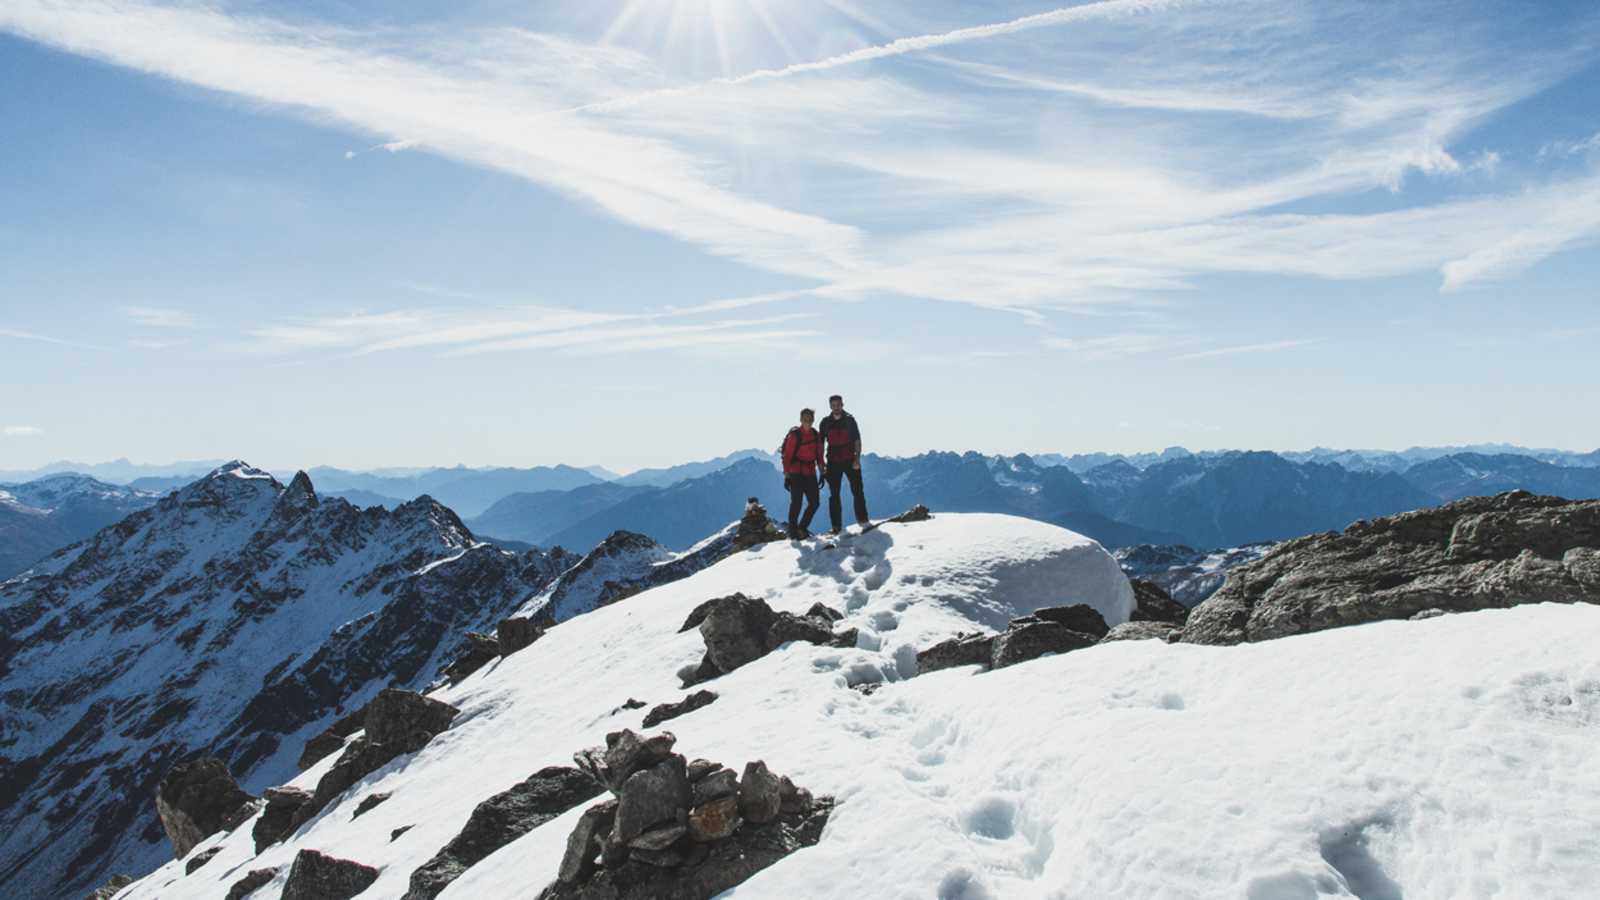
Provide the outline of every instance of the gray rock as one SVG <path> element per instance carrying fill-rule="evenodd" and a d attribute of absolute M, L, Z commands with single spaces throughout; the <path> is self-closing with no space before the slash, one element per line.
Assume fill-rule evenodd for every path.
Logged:
<path fill-rule="evenodd" d="M 466 632 L 461 647 L 457 650 L 454 660 L 441 672 L 441 676 L 450 684 L 454 685 L 501 656 L 501 647 L 496 637 L 476 632 Z"/>
<path fill-rule="evenodd" d="M 281 840 L 291 832 L 295 815 L 299 809 L 311 800 L 312 795 L 304 790 L 287 786 L 268 788 L 264 793 L 266 804 L 262 815 L 257 819 L 252 831 L 256 853 L 260 854 L 268 846 Z"/>
<path fill-rule="evenodd" d="M 653 766 L 634 772 L 623 785 L 611 837 L 613 843 L 626 845 L 652 827 L 662 823 L 675 821 L 680 812 L 690 806 L 691 797 L 684 758 L 678 755 L 673 756 Z"/>
<path fill-rule="evenodd" d="M 697 782 L 702 779 L 723 769 L 722 764 L 702 758 L 696 758 L 687 764 L 687 776 L 691 783 Z"/>
<path fill-rule="evenodd" d="M 360 802 L 352 814 L 352 820 L 358 818 L 384 802 L 392 796 L 392 792 L 380 792 L 369 795 Z"/>
<path fill-rule="evenodd" d="M 677 738 L 670 732 L 662 732 L 647 738 L 629 728 L 606 734 L 607 746 L 588 748 L 575 754 L 574 759 L 579 768 L 614 794 L 619 794 L 628 778 L 638 770 L 656 765 L 672 756 L 671 750 Z"/>
<path fill-rule="evenodd" d="M 180 859 L 208 836 L 219 831 L 240 807 L 250 804 L 255 798 L 242 790 L 232 777 L 225 763 L 211 756 L 182 763 L 172 769 L 157 787 L 156 806 L 161 823 L 174 849 L 175 858 Z"/>
<path fill-rule="evenodd" d="M 106 883 L 89 894 L 87 900 L 110 900 L 124 888 L 133 883 L 134 879 L 130 876 L 121 874 L 111 876 Z"/>
<path fill-rule="evenodd" d="M 653 727 L 661 723 L 686 714 L 709 705 L 716 700 L 718 695 L 708 690 L 700 690 L 675 703 L 661 704 L 651 709 L 645 716 L 642 723 L 644 727 Z"/>
<path fill-rule="evenodd" d="M 500 621 L 497 625 L 497 639 L 501 655 L 508 656 L 529 646 L 543 636 L 544 630 L 533 619 L 524 617 L 514 617 Z"/>
<path fill-rule="evenodd" d="M 185 862 L 185 875 L 191 874 L 203 866 L 223 850 L 221 846 L 215 846 L 196 853 Z"/>
<path fill-rule="evenodd" d="M 765 651 L 770 652 L 785 643 L 796 641 L 802 641 L 825 646 L 830 645 L 834 639 L 831 620 L 826 618 L 813 618 L 798 616 L 784 611 L 774 614 L 772 623 L 765 637 Z"/>
<path fill-rule="evenodd" d="M 569 836 L 565 853 L 558 872 L 559 880 L 566 883 L 575 883 L 589 879 L 594 872 L 595 860 L 600 851 L 601 836 L 607 834 L 612 830 L 618 804 L 617 800 L 607 800 L 586 810 Z"/>
<path fill-rule="evenodd" d="M 739 777 L 732 769 L 722 768 L 717 771 L 692 784 L 692 803 L 702 804 L 721 797 L 737 795 L 739 788 Z"/>
<path fill-rule="evenodd" d="M 968 635 L 948 639 L 917 653 L 918 673 L 923 674 L 949 668 L 968 665 L 979 665 L 989 667 L 995 635 Z"/>
<path fill-rule="evenodd" d="M 768 650 L 766 639 L 775 619 L 774 613 L 765 601 L 739 594 L 713 599 L 698 627 L 705 641 L 707 657 L 718 672 L 725 674 L 764 655 Z"/>
<path fill-rule="evenodd" d="M 391 843 L 410 830 L 415 827 L 413 823 L 390 830 L 390 841 Z"/>
<path fill-rule="evenodd" d="M 827 606 L 819 601 L 813 604 L 805 613 L 805 617 L 825 620 L 831 622 L 836 622 L 842 620 L 844 616 L 842 612 Z"/>
<path fill-rule="evenodd" d="M 743 774 L 739 782 L 739 812 L 745 820 L 758 825 L 770 822 L 777 818 L 781 810 L 780 779 L 769 770 L 763 760 L 756 760 L 746 764 Z"/>
<path fill-rule="evenodd" d="M 364 707 L 343 717 L 323 732 L 315 736 L 308 741 L 297 764 L 300 770 L 304 771 L 325 757 L 342 751 L 350 735 L 364 728 Z"/>
<path fill-rule="evenodd" d="M 630 850 L 662 851 L 672 846 L 687 833 L 687 825 L 675 821 L 650 828 L 629 842 Z"/>
<path fill-rule="evenodd" d="M 241 900 L 272 881 L 276 876 L 277 868 L 264 868 L 249 871 L 246 875 L 232 884 L 225 896 L 225 900 Z"/>
<path fill-rule="evenodd" d="M 283 900 L 349 900 L 366 890 L 378 878 L 378 869 L 352 861 L 332 857 L 310 849 L 301 849 L 295 858 L 281 896 Z"/>
<path fill-rule="evenodd" d="M 1072 630 L 1101 638 L 1108 632 L 1109 628 L 1102 615 L 1092 607 L 1085 604 L 1074 604 L 1065 606 L 1041 608 L 1034 611 L 1031 616 L 1039 620 L 1059 623 Z"/>
<path fill-rule="evenodd" d="M 1600 500 L 1572 501 L 1515 491 L 1492 497 L 1469 498 L 1434 508 L 1358 522 L 1341 532 L 1315 535 L 1286 542 L 1256 561 L 1232 570 L 1223 588 L 1192 611 L 1181 640 L 1194 643 L 1229 645 L 1388 619 L 1407 619 L 1427 609 L 1460 612 L 1541 602 L 1600 602 L 1600 555 Z"/>
<path fill-rule="evenodd" d="M 991 668 L 996 669 L 1035 659 L 1048 653 L 1064 653 L 1094 645 L 1099 640 L 1095 636 L 1073 630 L 1057 622 L 1039 621 L 1016 624 L 995 638 L 990 661 Z"/>
<path fill-rule="evenodd" d="M 688 834 L 692 840 L 703 843 L 721 840 L 732 835 L 743 823 L 739 813 L 739 797 L 730 794 L 703 802 L 691 809 L 688 815 Z"/>
<path fill-rule="evenodd" d="M 430 900 L 470 867 L 521 836 L 600 794 L 600 786 L 586 773 L 570 767 L 547 767 L 514 786 L 479 803 L 460 832 L 435 855 L 412 873 L 404 900 Z"/>
<path fill-rule="evenodd" d="M 909 523 L 927 521 L 933 517 L 927 506 L 918 504 L 904 512 L 888 519 L 887 522 L 898 523 Z"/>
<path fill-rule="evenodd" d="M 1181 633 L 1181 627 L 1170 623 L 1145 621 L 1130 621 L 1114 627 L 1101 639 L 1100 643 L 1134 640 L 1158 640 L 1169 643 L 1175 641 Z"/>
<path fill-rule="evenodd" d="M 1189 609 L 1172 597 L 1167 590 L 1155 582 L 1139 578 L 1131 578 L 1130 583 L 1134 590 L 1135 600 L 1135 608 L 1130 617 L 1131 622 L 1160 622 L 1181 625 L 1185 623 L 1189 614 Z"/>
<path fill-rule="evenodd" d="M 446 730 L 459 712 L 455 707 L 411 691 L 390 688 L 383 690 L 364 708 L 364 725 L 367 739 L 374 743 L 399 748 L 397 752 L 414 752 L 421 749 L 436 735 Z"/>

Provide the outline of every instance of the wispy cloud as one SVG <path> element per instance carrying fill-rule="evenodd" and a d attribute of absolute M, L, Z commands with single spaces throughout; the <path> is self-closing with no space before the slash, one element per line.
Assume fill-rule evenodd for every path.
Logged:
<path fill-rule="evenodd" d="M 199 321 L 189 313 L 181 310 L 144 307 L 125 307 L 123 311 L 129 320 L 138 325 L 152 328 L 169 329 L 195 329 L 200 327 Z"/>
<path fill-rule="evenodd" d="M 38 426 L 26 425 L 16 425 L 12 426 L 5 426 L 2 433 L 9 438 L 23 438 L 41 436 L 44 434 L 44 429 Z"/>
<path fill-rule="evenodd" d="M 1586 138 L 1578 140 L 1561 140 L 1549 142 L 1542 146 L 1538 155 L 1542 159 L 1557 157 L 1569 157 L 1596 153 L 1600 153 L 1600 131 Z"/>
<path fill-rule="evenodd" d="M 1190 360 L 1247 354 L 1257 354 L 1278 352 L 1315 343 L 1317 339 L 1293 339 L 1280 341 L 1230 346 L 1186 353 L 1173 357 L 1178 360 Z"/>
<path fill-rule="evenodd" d="M 84 349 L 99 350 L 106 350 L 104 346 L 72 340 L 58 338 L 22 330 L 0 327 L 0 337 L 39 342 Z"/>
<path fill-rule="evenodd" d="M 1089 337 L 1046 337 L 1042 342 L 1045 347 L 1058 350 L 1068 351 L 1087 360 L 1109 360 L 1154 353 L 1167 353 L 1180 348 L 1206 342 L 1204 338 L 1191 335 L 1184 335 L 1136 332 Z"/>

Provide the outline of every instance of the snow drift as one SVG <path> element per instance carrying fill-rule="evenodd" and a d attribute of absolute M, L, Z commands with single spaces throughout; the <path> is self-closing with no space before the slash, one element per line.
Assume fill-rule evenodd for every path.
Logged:
<path fill-rule="evenodd" d="M 980 674 L 972 666 L 916 676 L 914 651 L 960 631 L 1002 628 L 1010 618 L 1050 605 L 1089 603 L 1113 625 L 1126 619 L 1134 601 L 1126 579 L 1099 545 L 1052 526 L 996 515 L 943 515 L 927 522 L 887 526 L 835 547 L 773 543 L 737 555 L 699 574 L 567 621 L 534 645 L 434 695 L 462 709 L 453 726 L 422 749 L 373 773 L 284 842 L 255 855 L 248 825 L 199 845 L 221 851 L 191 875 L 173 861 L 117 896 L 125 898 L 219 897 L 249 870 L 278 867 L 278 876 L 251 897 L 277 898 L 295 853 L 307 847 L 380 869 L 365 897 L 400 897 L 412 872 L 458 832 L 475 804 L 621 727 L 639 728 L 642 710 L 618 709 L 630 697 L 657 704 L 683 696 L 676 673 L 702 655 L 700 634 L 677 629 L 702 600 L 740 591 L 796 613 L 819 601 L 840 608 L 861 636 L 852 650 L 793 643 L 707 684 L 719 699 L 668 724 L 684 754 L 760 760 L 840 802 L 821 841 L 728 892 L 740 898 L 1196 898 L 1577 897 L 1600 881 L 1600 742 L 1600 608 L 1546 605 L 1355 627 L 1236 648 L 1117 642 Z M 446 888 L 441 898 L 534 896 L 554 875 L 578 808 L 496 851 Z M 311 788 L 332 762 L 324 760 L 292 783 Z M 356 819 L 356 806 L 380 791 L 393 796 Z"/>

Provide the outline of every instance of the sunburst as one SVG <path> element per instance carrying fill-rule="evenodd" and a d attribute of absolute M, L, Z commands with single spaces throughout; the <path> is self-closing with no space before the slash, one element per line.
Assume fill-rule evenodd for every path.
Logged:
<path fill-rule="evenodd" d="M 874 36 L 893 33 L 890 27 L 859 8 L 855 0 L 627 0 L 604 30 L 603 41 L 643 51 L 658 59 L 663 66 L 682 75 L 731 77 L 746 71 L 790 64 L 867 41 Z"/>

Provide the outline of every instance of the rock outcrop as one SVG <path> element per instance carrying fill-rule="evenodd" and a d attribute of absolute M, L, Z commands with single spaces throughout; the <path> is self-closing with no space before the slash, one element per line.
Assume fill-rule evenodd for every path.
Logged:
<path fill-rule="evenodd" d="M 544 629 L 529 617 L 513 617 L 499 621 L 496 636 L 501 656 L 508 656 L 531 645 L 544 635 Z"/>
<path fill-rule="evenodd" d="M 233 883 L 225 896 L 225 900 L 242 900 L 262 887 L 270 883 L 276 876 L 277 868 L 263 868 L 249 871 L 246 875 Z"/>
<path fill-rule="evenodd" d="M 1182 625 L 1188 620 L 1189 608 L 1175 600 L 1165 589 L 1155 582 L 1138 578 L 1131 578 L 1130 583 L 1134 590 L 1136 607 L 1130 617 L 1130 622 L 1158 622 Z"/>
<path fill-rule="evenodd" d="M 704 900 L 730 889 L 788 854 L 816 843 L 833 805 L 830 798 L 814 798 L 787 778 L 774 775 L 761 760 L 748 762 L 742 775 L 704 758 L 689 762 L 671 750 L 676 738 L 668 732 L 648 737 L 626 729 L 607 735 L 607 746 L 587 749 L 574 755 L 580 767 L 617 796 L 587 809 L 572 832 L 555 881 L 538 896 L 544 900 Z"/>
<path fill-rule="evenodd" d="M 366 890 L 378 877 L 378 869 L 352 861 L 332 857 L 310 849 L 302 849 L 295 858 L 281 896 L 282 900 L 349 900 Z"/>
<path fill-rule="evenodd" d="M 311 801 L 312 796 L 310 792 L 294 787 L 269 787 L 264 793 L 265 808 L 253 827 L 252 836 L 257 854 L 290 834 L 298 810 Z"/>
<path fill-rule="evenodd" d="M 1541 602 L 1600 602 L 1600 501 L 1572 501 L 1515 491 L 1492 497 L 1469 498 L 1435 508 L 1357 522 L 1341 533 L 1321 534 L 1286 542 L 1256 562 L 1232 570 L 1225 586 L 1191 613 L 1182 641 L 1207 644 L 1236 644 L 1388 619 L 1406 619 L 1431 608 L 1457 612 Z"/>
<path fill-rule="evenodd" d="M 464 635 L 462 643 L 453 656 L 453 660 L 441 673 L 442 680 L 451 685 L 456 684 L 503 654 L 498 640 L 495 636 L 469 631 Z"/>
<path fill-rule="evenodd" d="M 837 633 L 832 629 L 834 619 L 826 607 L 803 616 L 773 611 L 765 600 L 737 593 L 706 601 L 691 611 L 680 631 L 698 628 L 705 642 L 706 651 L 700 665 L 679 673 L 685 687 L 726 674 L 765 655 L 785 643 L 793 641 L 806 641 L 822 645 L 843 644 L 854 645 L 855 630 Z"/>
<path fill-rule="evenodd" d="M 511 788 L 481 802 L 473 811 L 463 829 L 434 856 L 412 873 L 404 900 L 430 900 L 471 866 L 535 828 L 600 794 L 602 789 L 589 774 L 570 767 L 547 767 Z"/>
<path fill-rule="evenodd" d="M 1049 653 L 1064 653 L 1094 645 L 1102 640 L 1110 630 L 1098 610 L 1084 604 L 1039 608 L 1030 614 L 1011 620 L 1006 631 L 996 634 L 959 635 L 934 645 L 917 653 L 918 673 L 926 673 L 964 665 L 980 665 L 989 669 L 997 669 L 1034 659 Z"/>
<path fill-rule="evenodd" d="M 674 703 L 660 704 L 652 708 L 644 717 L 642 721 L 643 726 L 648 728 L 689 713 L 709 705 L 717 699 L 717 694 L 708 690 L 699 690 L 687 696 L 682 700 Z"/>
<path fill-rule="evenodd" d="M 162 826 L 173 846 L 175 857 L 180 859 L 207 837 L 230 825 L 236 828 L 247 816 L 238 815 L 257 799 L 243 791 L 232 777 L 225 763 L 212 756 L 180 763 L 160 782 L 156 796 L 156 805 Z"/>

